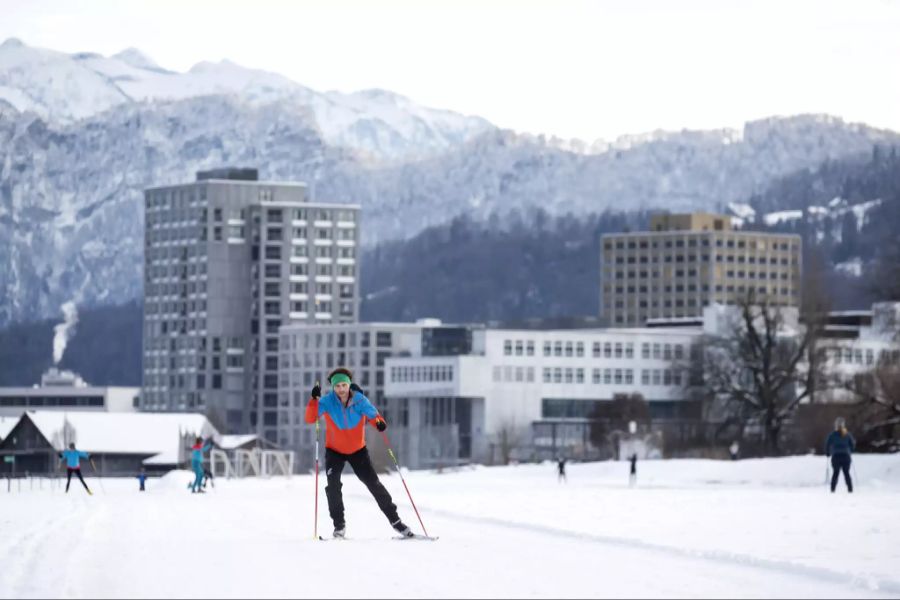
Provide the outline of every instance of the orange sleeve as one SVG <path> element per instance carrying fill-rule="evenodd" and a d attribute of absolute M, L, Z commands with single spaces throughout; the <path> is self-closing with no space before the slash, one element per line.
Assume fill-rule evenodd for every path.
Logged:
<path fill-rule="evenodd" d="M 305 416 L 305 422 L 309 424 L 313 423 L 317 420 L 318 416 L 319 408 L 318 399 L 314 398 L 311 398 L 307 406 Z"/>

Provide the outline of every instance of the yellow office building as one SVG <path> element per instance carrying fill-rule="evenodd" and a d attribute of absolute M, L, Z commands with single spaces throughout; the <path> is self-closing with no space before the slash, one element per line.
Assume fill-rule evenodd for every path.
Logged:
<path fill-rule="evenodd" d="M 601 283 L 602 313 L 612 326 L 644 326 L 649 319 L 671 319 L 701 317 L 704 307 L 714 303 L 734 304 L 752 294 L 757 302 L 777 306 L 797 306 L 800 300 L 802 243 L 800 236 L 733 230 L 730 216 L 698 213 L 683 215 L 658 215 L 651 218 L 650 231 L 604 235 L 601 239 Z"/>

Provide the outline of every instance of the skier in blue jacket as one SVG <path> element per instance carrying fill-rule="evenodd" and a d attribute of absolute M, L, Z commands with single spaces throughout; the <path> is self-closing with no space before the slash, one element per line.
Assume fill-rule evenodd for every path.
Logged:
<path fill-rule="evenodd" d="M 139 486 L 139 491 L 143 492 L 147 490 L 145 490 L 145 483 L 147 479 L 147 475 L 145 469 L 141 469 L 140 473 L 135 477 L 138 479 L 140 487 Z"/>
<path fill-rule="evenodd" d="M 67 471 L 67 476 L 66 493 L 69 492 L 72 475 L 76 474 L 89 495 L 93 494 L 85 482 L 81 473 L 80 462 L 83 459 L 91 459 L 88 453 L 76 450 L 75 443 L 70 443 L 68 449 L 59 454 L 60 461 L 66 461 Z"/>
<path fill-rule="evenodd" d="M 838 417 L 835 422 L 835 430 L 830 433 L 826 440 L 825 449 L 826 456 L 830 457 L 833 470 L 833 474 L 831 482 L 831 490 L 833 494 L 836 489 L 840 472 L 843 471 L 849 494 L 853 492 L 853 486 L 850 471 L 852 460 L 852 454 L 855 450 L 855 438 L 848 432 L 844 418 Z"/>
<path fill-rule="evenodd" d="M 191 456 L 192 469 L 195 475 L 195 479 L 191 487 L 192 493 L 205 493 L 202 488 L 202 484 L 204 475 L 203 466 L 203 455 L 210 450 L 212 445 L 211 440 L 209 440 L 204 444 L 203 439 L 197 436 L 195 443 L 192 447 L 192 458 Z"/>

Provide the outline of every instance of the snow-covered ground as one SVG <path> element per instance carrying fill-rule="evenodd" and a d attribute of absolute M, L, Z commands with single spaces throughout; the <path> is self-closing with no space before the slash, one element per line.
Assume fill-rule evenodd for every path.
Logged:
<path fill-rule="evenodd" d="M 90 498 L 76 485 L 68 496 L 50 484 L 11 493 L 0 487 L 0 597 L 794 597 L 900 597 L 900 456 L 866 456 L 857 458 L 858 493 L 829 495 L 824 487 L 825 459 L 818 457 L 722 462 L 694 460 L 639 462 L 639 485 L 628 488 L 626 463 L 569 464 L 569 483 L 557 483 L 554 464 L 469 469 L 442 473 L 410 472 L 406 478 L 430 534 L 441 536 L 439 542 L 393 541 L 392 531 L 365 490 L 348 470 L 344 485 L 349 541 L 324 543 L 313 540 L 313 478 L 308 476 L 262 481 L 220 481 L 207 495 L 191 496 L 185 488 L 191 475 L 181 472 L 148 483 L 149 492 L 138 494 L 136 480 L 92 481 L 96 494 Z M 398 476 L 383 477 L 407 523 L 420 529 Z M 325 497 L 320 493 L 320 531 L 330 533 Z"/>

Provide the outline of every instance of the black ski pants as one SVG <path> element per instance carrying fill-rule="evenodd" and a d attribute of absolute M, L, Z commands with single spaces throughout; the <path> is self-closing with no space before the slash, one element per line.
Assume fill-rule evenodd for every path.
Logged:
<path fill-rule="evenodd" d="M 834 492 L 837 486 L 840 472 L 843 471 L 845 481 L 849 492 L 853 493 L 853 487 L 850 470 L 852 460 L 850 455 L 845 453 L 836 454 L 831 457 L 831 461 L 833 472 L 831 484 L 831 491 Z"/>
<path fill-rule="evenodd" d="M 89 489 L 82 476 L 80 469 L 67 468 L 67 476 L 66 493 L 70 492 L 69 491 L 70 485 L 73 473 L 77 474 L 78 477 L 85 489 L 85 491 Z"/>
<path fill-rule="evenodd" d="M 357 477 L 368 489 L 376 501 L 379 507 L 392 525 L 400 520 L 397 509 L 389 493 L 380 481 L 372 463 L 366 447 L 350 455 L 337 452 L 326 447 L 325 464 L 327 480 L 326 492 L 330 515 L 336 529 L 342 529 L 345 524 L 341 477 L 345 464 L 349 463 Z"/>

